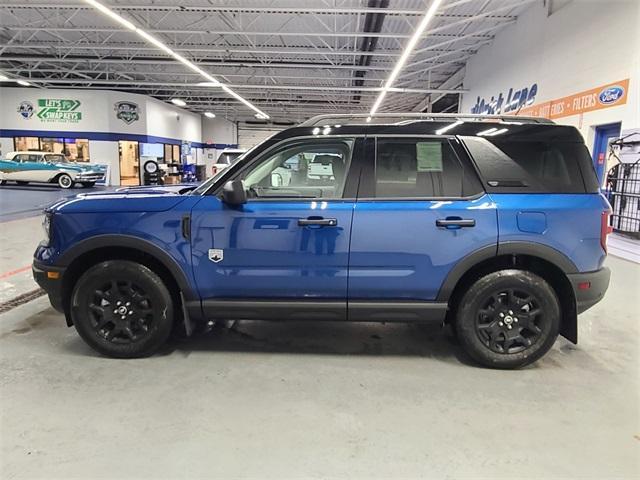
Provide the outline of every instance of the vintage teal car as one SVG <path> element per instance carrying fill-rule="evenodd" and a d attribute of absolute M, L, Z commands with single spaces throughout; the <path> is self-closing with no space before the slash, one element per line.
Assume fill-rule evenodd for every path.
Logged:
<path fill-rule="evenodd" d="M 14 181 L 22 185 L 30 183 L 53 183 L 64 189 L 69 189 L 75 184 L 81 184 L 86 187 L 92 187 L 97 182 L 104 181 L 106 166 L 91 164 L 84 165 L 68 161 L 64 155 L 46 152 L 30 151 L 8 152 L 6 159 L 0 159 L 0 183 L 4 184 L 8 181 Z"/>

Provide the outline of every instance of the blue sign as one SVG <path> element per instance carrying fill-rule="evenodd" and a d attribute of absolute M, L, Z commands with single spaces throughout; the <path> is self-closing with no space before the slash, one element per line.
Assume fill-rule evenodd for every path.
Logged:
<path fill-rule="evenodd" d="M 478 96 L 475 104 L 472 108 L 470 113 L 477 114 L 488 114 L 517 113 L 522 107 L 530 105 L 534 103 L 538 88 L 537 83 L 533 83 L 529 88 L 525 87 L 515 91 L 510 87 L 505 102 L 505 97 L 502 92 L 496 97 L 492 96 L 488 101 Z"/>
<path fill-rule="evenodd" d="M 601 104 L 611 104 L 615 103 L 619 100 L 624 96 L 624 87 L 617 85 L 604 89 L 599 95 L 598 98 Z"/>

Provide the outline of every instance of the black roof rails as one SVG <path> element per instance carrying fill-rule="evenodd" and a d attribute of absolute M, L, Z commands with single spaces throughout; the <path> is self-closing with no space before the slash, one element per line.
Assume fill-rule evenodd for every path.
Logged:
<path fill-rule="evenodd" d="M 525 124 L 525 123 L 538 124 L 556 124 L 547 118 L 510 115 L 485 115 L 453 113 L 449 114 L 445 113 L 422 113 L 411 112 L 407 113 L 383 113 L 375 114 L 372 118 L 367 114 L 327 114 L 315 116 L 298 125 L 303 127 L 310 126 L 361 124 L 373 124 L 377 125 L 382 124 L 388 125 L 397 124 L 404 124 L 419 121 L 489 121 Z"/>

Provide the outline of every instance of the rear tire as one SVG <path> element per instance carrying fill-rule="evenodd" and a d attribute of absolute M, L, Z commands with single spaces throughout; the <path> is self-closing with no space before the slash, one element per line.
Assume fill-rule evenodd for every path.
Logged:
<path fill-rule="evenodd" d="M 72 188 L 74 183 L 70 176 L 68 174 L 64 173 L 57 177 L 57 183 L 60 188 L 64 189 L 68 189 Z"/>
<path fill-rule="evenodd" d="M 134 358 L 147 356 L 152 354 L 165 343 L 172 330 L 174 311 L 173 301 L 170 293 L 158 275 L 145 266 L 131 261 L 117 260 L 110 260 L 95 265 L 86 271 L 77 282 L 73 290 L 71 301 L 71 316 L 76 329 L 86 343 L 101 354 L 116 358 Z"/>
<path fill-rule="evenodd" d="M 491 273 L 477 280 L 461 298 L 456 317 L 456 331 L 463 348 L 472 358 L 483 366 L 506 369 L 519 368 L 534 362 L 543 356 L 553 345 L 558 335 L 560 324 L 561 310 L 558 298 L 554 290 L 543 278 L 529 271 L 510 269 Z"/>

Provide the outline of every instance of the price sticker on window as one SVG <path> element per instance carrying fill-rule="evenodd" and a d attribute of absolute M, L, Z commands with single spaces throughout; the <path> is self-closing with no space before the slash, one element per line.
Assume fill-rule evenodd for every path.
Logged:
<path fill-rule="evenodd" d="M 443 172 L 442 146 L 441 142 L 418 142 L 416 145 L 417 172 Z"/>

